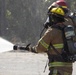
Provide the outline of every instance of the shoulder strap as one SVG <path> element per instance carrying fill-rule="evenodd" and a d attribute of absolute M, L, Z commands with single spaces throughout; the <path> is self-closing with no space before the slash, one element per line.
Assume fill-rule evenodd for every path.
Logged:
<path fill-rule="evenodd" d="M 50 45 L 57 54 L 61 56 L 61 55 L 57 50 L 52 44 L 51 42 Z"/>
<path fill-rule="evenodd" d="M 65 27 L 61 27 L 58 25 L 52 25 L 51 28 L 55 28 L 61 30 Z"/>
<path fill-rule="evenodd" d="M 54 46 L 50 43 L 50 45 L 52 48 L 58 55 L 62 60 L 62 61 L 66 61 L 65 60 L 62 55 L 63 54 L 60 54 Z"/>

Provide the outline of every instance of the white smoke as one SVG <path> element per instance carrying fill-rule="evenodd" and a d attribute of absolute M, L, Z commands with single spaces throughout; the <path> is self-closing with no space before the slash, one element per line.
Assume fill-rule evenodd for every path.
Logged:
<path fill-rule="evenodd" d="M 0 37 L 0 53 L 13 50 L 13 46 L 15 46 L 10 42 Z"/>

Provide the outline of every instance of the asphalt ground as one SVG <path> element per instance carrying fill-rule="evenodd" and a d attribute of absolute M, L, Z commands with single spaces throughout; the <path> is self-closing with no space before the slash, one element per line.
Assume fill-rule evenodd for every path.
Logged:
<path fill-rule="evenodd" d="M 47 57 L 47 55 L 45 54 L 37 54 L 29 52 L 21 51 L 10 51 L 12 52 L 8 52 L 0 53 L 0 75 L 48 75 L 49 72 L 48 67 L 48 65 L 45 72 L 43 72 L 46 64 L 48 60 Z M 73 67 L 74 65 L 73 70 L 74 68 L 73 73 L 72 75 L 76 75 L 76 63 L 73 63 Z"/>

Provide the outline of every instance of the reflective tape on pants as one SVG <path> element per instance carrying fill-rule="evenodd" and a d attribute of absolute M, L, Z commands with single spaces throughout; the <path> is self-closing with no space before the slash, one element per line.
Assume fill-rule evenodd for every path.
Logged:
<path fill-rule="evenodd" d="M 64 62 L 51 62 L 50 64 L 49 62 L 49 67 L 61 67 L 65 66 L 68 67 L 72 67 L 72 63 Z"/>

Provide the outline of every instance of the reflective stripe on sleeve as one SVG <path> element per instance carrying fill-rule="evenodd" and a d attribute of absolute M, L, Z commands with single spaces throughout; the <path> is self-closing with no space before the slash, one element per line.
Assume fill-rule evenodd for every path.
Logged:
<path fill-rule="evenodd" d="M 54 44 L 53 46 L 56 48 L 63 48 L 63 44 Z"/>
<path fill-rule="evenodd" d="M 40 44 L 45 48 L 48 49 L 49 45 L 45 42 L 43 41 L 45 40 L 40 40 Z M 54 44 L 53 46 L 56 48 L 63 48 L 63 44 Z"/>
<path fill-rule="evenodd" d="M 40 40 L 40 44 L 45 48 L 48 49 L 49 45 L 42 40 Z"/>
<path fill-rule="evenodd" d="M 72 67 L 72 63 L 62 62 L 51 62 L 50 64 L 49 62 L 49 67 L 61 67 L 65 66 L 68 67 Z"/>

